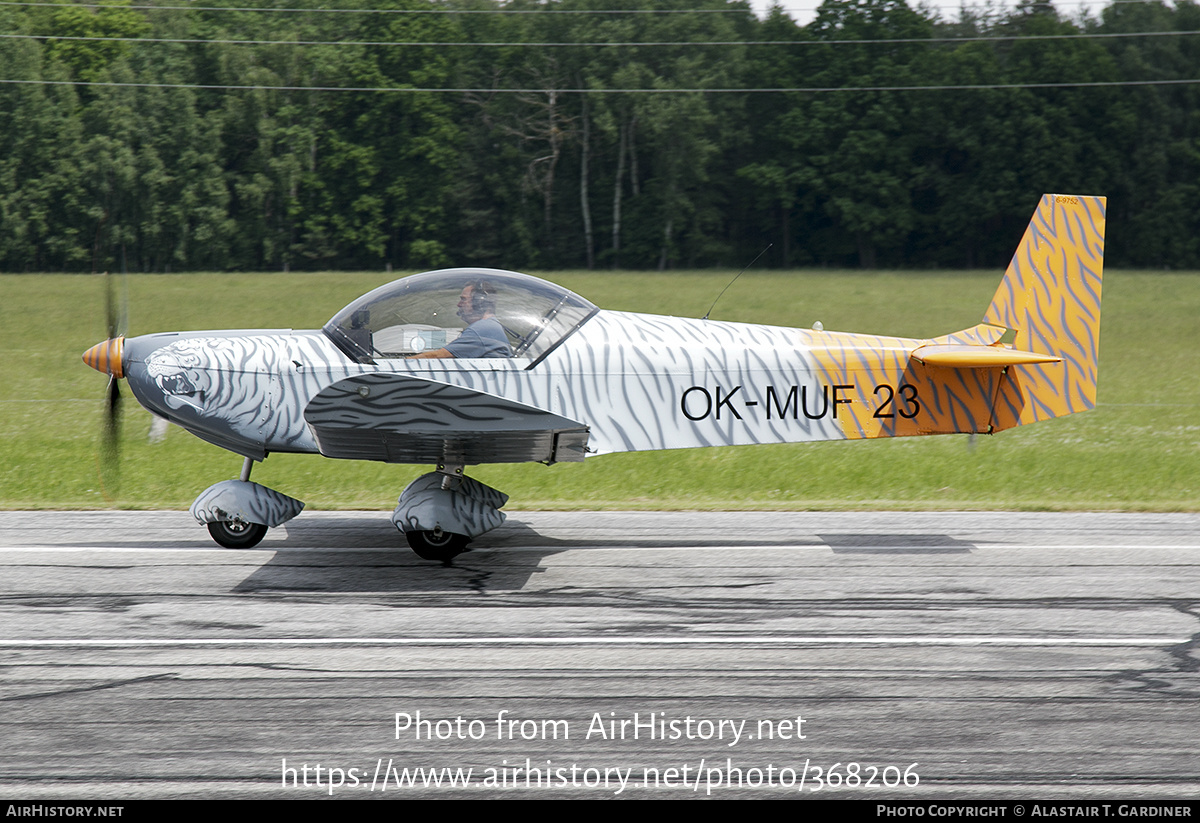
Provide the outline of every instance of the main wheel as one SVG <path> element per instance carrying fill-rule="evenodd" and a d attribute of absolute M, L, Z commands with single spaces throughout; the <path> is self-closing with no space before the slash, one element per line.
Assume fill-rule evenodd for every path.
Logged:
<path fill-rule="evenodd" d="M 227 548 L 238 549 L 250 548 L 257 545 L 267 533 L 268 528 L 265 524 L 218 521 L 208 523 L 207 527 L 210 534 L 217 544 Z"/>
<path fill-rule="evenodd" d="M 448 561 L 464 551 L 470 539 L 465 535 L 439 531 L 411 531 L 404 533 L 412 551 L 423 559 L 432 560 Z"/>

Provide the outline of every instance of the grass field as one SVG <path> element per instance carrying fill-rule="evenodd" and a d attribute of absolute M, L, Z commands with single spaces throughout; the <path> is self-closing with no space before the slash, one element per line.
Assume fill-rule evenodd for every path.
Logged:
<path fill-rule="evenodd" d="M 768 446 L 613 455 L 574 465 L 476 466 L 471 475 L 512 495 L 510 507 L 520 509 L 854 509 L 1199 510 L 1200 506 L 1200 383 L 1195 376 L 1200 339 L 1200 274 L 1114 271 L 1105 273 L 1098 408 L 1094 411 L 969 441 L 965 436 Z M 104 338 L 102 277 L 6 274 L 0 284 L 0 508 L 185 508 L 208 484 L 237 475 L 242 460 L 173 427 L 160 445 L 147 443 L 150 418 L 125 391 L 121 484 L 116 494 L 102 490 L 96 465 L 105 379 L 82 364 L 81 351 Z M 804 271 L 743 275 L 717 305 L 712 318 L 805 327 L 820 319 L 826 329 L 929 337 L 978 323 L 1002 273 Z M 386 274 L 136 274 L 127 280 L 130 334 L 217 328 L 317 328 L 351 299 L 391 279 Z M 391 508 L 404 484 L 430 467 L 329 460 L 318 456 L 274 455 L 255 469 L 254 480 L 304 500 L 313 508 Z M 699 317 L 734 274 L 727 272 L 654 274 L 569 273 L 547 275 L 606 308 Z"/>

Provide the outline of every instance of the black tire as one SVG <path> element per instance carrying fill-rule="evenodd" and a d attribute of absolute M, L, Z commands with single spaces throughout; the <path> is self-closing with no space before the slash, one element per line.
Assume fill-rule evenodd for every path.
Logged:
<path fill-rule="evenodd" d="M 269 529 L 266 525 L 254 523 L 238 523 L 221 521 L 209 522 L 207 528 L 214 541 L 225 548 L 238 549 L 244 549 L 256 546 L 264 537 Z"/>
<path fill-rule="evenodd" d="M 422 559 L 431 560 L 448 561 L 465 551 L 469 538 L 464 535 L 444 532 L 440 531 L 409 531 L 404 534 L 411 549 Z"/>

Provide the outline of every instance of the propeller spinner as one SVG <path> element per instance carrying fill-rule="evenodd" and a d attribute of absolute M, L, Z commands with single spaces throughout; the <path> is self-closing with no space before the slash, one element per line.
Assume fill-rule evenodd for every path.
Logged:
<path fill-rule="evenodd" d="M 96 344 L 83 353 L 82 357 L 84 362 L 90 367 L 98 371 L 119 379 L 124 377 L 123 358 L 124 336 L 119 336 Z"/>

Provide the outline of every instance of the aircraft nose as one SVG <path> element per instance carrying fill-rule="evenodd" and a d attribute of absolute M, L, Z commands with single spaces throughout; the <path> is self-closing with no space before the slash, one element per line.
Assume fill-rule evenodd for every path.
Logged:
<path fill-rule="evenodd" d="M 117 378 L 124 377 L 123 353 L 124 347 L 124 336 L 119 336 L 97 344 L 83 353 L 82 359 L 89 367 Z"/>

